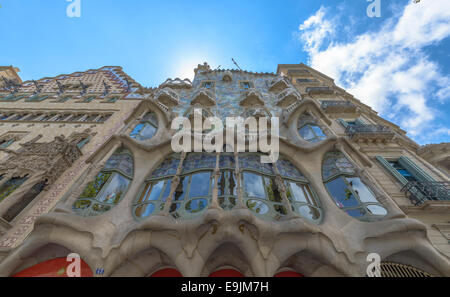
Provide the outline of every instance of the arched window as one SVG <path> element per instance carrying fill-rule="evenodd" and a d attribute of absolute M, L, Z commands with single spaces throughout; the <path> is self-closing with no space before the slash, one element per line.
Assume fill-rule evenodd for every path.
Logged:
<path fill-rule="evenodd" d="M 299 133 L 304 140 L 314 143 L 319 142 L 326 139 L 327 138 L 320 127 L 314 124 L 305 124 L 299 129 Z"/>
<path fill-rule="evenodd" d="M 314 143 L 319 142 L 326 139 L 327 137 L 325 133 L 323 131 L 317 124 L 317 120 L 312 116 L 308 113 L 304 113 L 299 117 L 298 124 L 298 131 L 301 137 L 305 140 L 309 142 Z"/>
<path fill-rule="evenodd" d="M 248 208 L 257 214 L 275 217 L 281 215 L 286 215 L 287 213 L 286 209 L 282 202 L 282 198 L 281 193 L 275 182 L 275 174 L 273 170 L 272 165 L 268 163 L 264 164 L 260 162 L 260 154 L 243 154 L 239 156 L 239 167 L 243 170 L 242 181 L 244 197 L 243 196 L 244 202 Z"/>
<path fill-rule="evenodd" d="M 210 202 L 214 185 L 213 171 L 216 166 L 216 154 L 204 153 L 192 153 L 187 155 L 183 163 L 183 170 L 180 176 L 180 182 L 176 188 L 170 209 L 176 219 L 180 216 L 187 217 L 198 214 L 207 208 Z"/>
<path fill-rule="evenodd" d="M 361 180 L 355 173 L 355 168 L 345 156 L 340 152 L 336 151 L 327 153 L 324 160 L 322 170 L 323 180 L 327 189 L 337 206 L 351 216 L 363 221 L 367 221 L 379 219 L 386 215 L 387 211 L 381 205 L 377 200 L 372 192 Z"/>
<path fill-rule="evenodd" d="M 280 184 L 276 183 L 277 176 L 272 164 L 261 164 L 261 154 L 253 153 L 241 153 L 239 157 L 239 167 L 242 171 L 240 184 L 243 190 L 243 203 L 251 210 L 259 215 L 279 219 L 280 216 L 287 214 L 286 206 L 283 202 L 281 191 L 286 188 L 286 194 L 293 211 L 306 218 L 316 222 L 320 221 L 321 213 L 317 198 L 308 181 L 287 159 L 281 158 L 277 162 Z M 187 218 L 199 215 L 206 210 L 212 199 L 213 190 L 216 185 L 215 174 L 217 159 L 217 153 L 189 153 L 181 165 L 181 171 L 177 177 L 178 183 L 174 189 L 169 210 L 173 217 L 177 218 L 181 217 Z M 180 165 L 180 155 L 174 154 L 166 159 L 156 168 L 143 187 L 133 207 L 133 213 L 137 219 L 142 219 L 162 211 L 174 185 L 173 180 Z M 239 189 L 236 174 L 236 161 L 233 153 L 220 153 L 218 160 L 217 201 L 222 209 L 227 210 L 233 209 L 237 205 Z"/>
<path fill-rule="evenodd" d="M 136 217 L 140 219 L 143 219 L 164 209 L 165 203 L 170 194 L 172 179 L 175 175 L 180 162 L 180 155 L 174 154 L 168 157 L 161 163 L 157 169 L 155 169 L 150 177 L 147 181 L 136 203 L 135 203 L 133 212 Z"/>
<path fill-rule="evenodd" d="M 13 177 L 4 183 L 0 186 L 0 202 L 4 200 L 6 198 L 18 188 L 28 179 L 28 175 L 23 175 L 25 176 L 17 176 Z"/>
<path fill-rule="evenodd" d="M 286 187 L 286 195 L 291 205 L 292 210 L 303 217 L 311 220 L 317 222 L 321 219 L 321 212 L 317 197 L 306 178 L 290 161 L 282 157 L 277 162 L 277 167 Z"/>
<path fill-rule="evenodd" d="M 130 137 L 141 141 L 150 139 L 156 134 L 158 127 L 158 121 L 155 113 L 149 111 L 135 127 L 131 133 L 130 132 Z"/>
<path fill-rule="evenodd" d="M 113 207 L 119 203 L 126 193 L 133 177 L 134 171 L 134 166 L 132 154 L 127 148 L 119 148 L 111 157 L 107 162 L 104 167 L 96 177 L 94 181 L 90 182 L 73 206 L 75 212 L 83 216 L 95 216 L 110 210 Z"/>

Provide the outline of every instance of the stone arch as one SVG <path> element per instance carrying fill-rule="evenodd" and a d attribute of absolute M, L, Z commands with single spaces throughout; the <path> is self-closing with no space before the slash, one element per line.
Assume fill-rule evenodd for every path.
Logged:
<path fill-rule="evenodd" d="M 387 262 L 393 263 L 407 265 L 430 274 L 433 276 L 443 276 L 443 274 L 429 261 L 427 257 L 416 251 L 412 249 L 409 249 L 398 252 L 396 252 L 382 259 L 382 263 L 389 263 Z"/>
<path fill-rule="evenodd" d="M 125 259 L 114 271 L 110 276 L 143 277 L 150 276 L 155 273 L 164 269 L 174 269 L 179 272 L 180 271 L 177 267 L 173 260 L 165 253 L 161 250 L 155 247 L 148 247 L 138 252 L 132 256 Z"/>
<path fill-rule="evenodd" d="M 280 267 L 274 272 L 274 275 L 287 270 L 293 271 L 302 275 L 306 277 L 328 277 L 332 276 L 339 277 L 345 276 L 344 274 L 330 264 L 316 253 L 310 250 L 303 250 L 294 254 L 281 263 Z"/>
<path fill-rule="evenodd" d="M 238 271 L 244 275 L 248 277 L 254 276 L 254 272 L 248 259 L 245 255 L 243 251 L 234 243 L 230 242 L 224 242 L 217 247 L 209 256 L 205 263 L 200 276 L 205 277 L 217 271 L 224 269 L 232 269 Z"/>

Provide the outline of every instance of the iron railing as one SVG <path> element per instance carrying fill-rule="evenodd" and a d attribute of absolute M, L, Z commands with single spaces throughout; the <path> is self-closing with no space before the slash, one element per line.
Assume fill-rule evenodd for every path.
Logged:
<path fill-rule="evenodd" d="M 345 133 L 352 138 L 356 135 L 386 135 L 391 136 L 395 133 L 389 128 L 385 126 L 379 125 L 350 125 L 352 126 L 347 126 Z"/>
<path fill-rule="evenodd" d="M 356 105 L 348 101 L 327 100 L 322 100 L 324 101 L 321 101 L 321 106 L 323 109 L 332 108 L 337 108 L 352 109 L 356 108 Z"/>
<path fill-rule="evenodd" d="M 406 193 L 409 199 L 417 206 L 422 204 L 427 201 L 450 201 L 450 182 L 427 182 L 411 181 L 406 184 L 401 190 Z"/>
<path fill-rule="evenodd" d="M 315 93 L 320 94 L 318 93 L 332 94 L 334 91 L 329 87 L 308 87 L 307 89 L 306 87 L 306 92 L 309 93 Z"/>

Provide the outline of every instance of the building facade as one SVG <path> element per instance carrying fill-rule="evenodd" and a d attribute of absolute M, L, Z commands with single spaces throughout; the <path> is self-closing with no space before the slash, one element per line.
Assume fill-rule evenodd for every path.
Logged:
<path fill-rule="evenodd" d="M 67 256 L 75 252 L 82 258 L 82 275 L 112 276 L 366 276 L 373 255 L 380 255 L 382 276 L 450 276 L 450 181 L 443 150 L 417 146 L 401 128 L 378 116 L 376 112 L 336 85 L 331 78 L 303 64 L 279 64 L 276 73 L 257 73 L 239 70 L 213 70 L 205 63 L 196 67 L 194 80 L 169 79 L 156 88 L 145 88 L 124 73 L 120 67 L 108 67 L 23 83 L 7 66 L 0 93 L 0 276 L 50 275 L 67 276 Z M 172 129 L 173 120 L 181 115 L 192 123 L 197 119 L 237 117 L 261 119 L 279 118 L 279 134 L 270 128 L 258 132 L 248 127 L 225 141 L 221 152 L 173 152 L 172 139 L 179 131 Z M 267 135 L 279 143 L 280 156 L 275 163 L 261 163 L 260 159 L 267 154 L 261 147 L 251 145 Z M 192 145 L 203 142 L 216 127 L 206 127 L 191 134 Z M 238 152 L 236 144 L 238 136 L 245 140 L 246 152 Z"/>

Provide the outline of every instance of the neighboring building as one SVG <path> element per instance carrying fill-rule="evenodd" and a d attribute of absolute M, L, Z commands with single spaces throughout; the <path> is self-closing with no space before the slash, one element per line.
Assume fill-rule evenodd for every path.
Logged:
<path fill-rule="evenodd" d="M 440 144 L 431 144 L 423 146 L 418 150 L 418 154 L 423 158 L 446 174 L 450 178 L 450 143 L 442 143 Z"/>
<path fill-rule="evenodd" d="M 0 96 L 1 153 L 0 174 L 0 275 L 66 275 L 66 260 L 67 254 L 76 253 L 82 257 L 82 274 L 102 276 L 366 276 L 370 253 L 380 254 L 382 276 L 450 276 L 450 179 L 435 159 L 431 159 L 397 126 L 378 116 L 376 112 L 334 84 L 332 79 L 303 64 L 279 65 L 276 73 L 256 73 L 238 70 L 212 70 L 206 63 L 195 68 L 195 80 L 168 79 L 156 89 L 146 89 L 135 82 L 117 67 L 108 67 L 16 85 L 7 81 Z M 225 153 L 173 153 L 171 143 L 175 131 L 170 128 L 175 116 L 185 116 L 191 120 L 215 116 L 223 120 L 230 116 L 265 118 L 279 117 L 280 127 L 279 137 L 280 157 L 274 165 L 260 163 L 261 152 L 241 153 L 231 150 L 236 140 L 224 144 Z M 241 132 L 249 144 L 260 136 L 248 129 Z M 203 140 L 209 131 L 206 126 L 204 131 L 193 133 L 193 143 Z"/>

